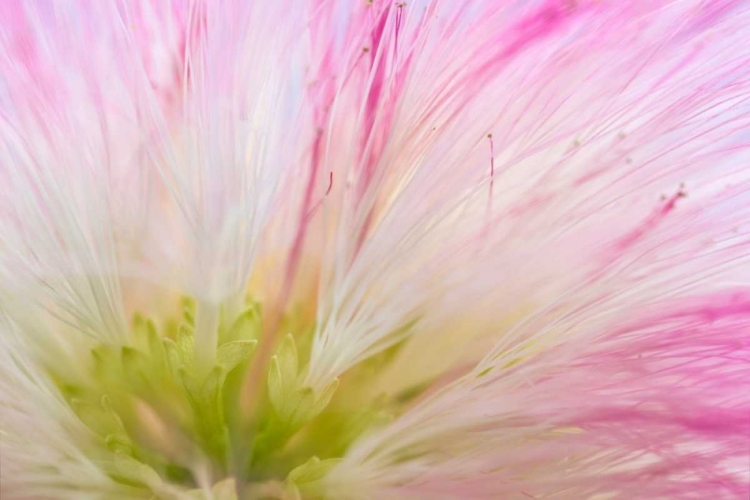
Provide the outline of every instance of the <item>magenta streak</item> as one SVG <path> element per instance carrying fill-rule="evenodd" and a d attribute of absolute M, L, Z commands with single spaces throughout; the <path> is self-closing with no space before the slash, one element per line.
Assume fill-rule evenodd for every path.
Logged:
<path fill-rule="evenodd" d="M 494 143 L 492 134 L 488 134 L 488 139 L 489 137 L 491 155 L 490 160 L 491 171 L 490 172 L 491 176 L 490 185 L 490 200 L 491 202 L 494 183 L 495 168 L 494 159 Z"/>
<path fill-rule="evenodd" d="M 499 68 L 506 64 L 513 58 L 539 41 L 551 36 L 564 26 L 569 19 L 573 17 L 569 8 L 550 5 L 538 12 L 521 21 L 508 31 L 512 34 L 510 41 L 505 43 L 503 39 L 494 39 L 484 47 L 483 51 L 492 51 L 491 47 L 500 45 L 501 50 L 462 77 L 458 78 L 463 69 L 458 69 L 445 80 L 455 82 L 437 94 L 428 110 L 421 121 L 429 121 L 444 102 L 448 102 L 448 96 L 460 94 L 465 96 L 463 101 L 449 117 L 457 115 L 459 111 L 475 94 L 474 88 L 480 87 L 497 72 Z M 579 7 L 577 11 L 583 11 Z"/>
<path fill-rule="evenodd" d="M 314 216 L 321 207 L 325 199 L 330 192 L 333 186 L 333 173 L 331 170 L 329 173 L 329 182 L 328 187 L 323 197 L 319 200 L 316 203 L 307 213 L 305 219 L 305 223 L 308 223 Z"/>
<path fill-rule="evenodd" d="M 333 171 L 330 171 L 329 174 L 329 184 L 325 194 L 326 197 L 330 192 L 333 186 Z"/>
<path fill-rule="evenodd" d="M 668 215 L 676 206 L 677 201 L 682 198 L 686 197 L 686 193 L 682 189 L 667 199 L 665 203 L 660 207 L 645 220 L 641 226 L 635 229 L 618 241 L 615 246 L 615 251 L 621 252 L 636 243 L 643 235 L 652 230 L 659 225 L 666 215 Z"/>
<path fill-rule="evenodd" d="M 385 54 L 380 54 L 380 60 L 376 67 L 373 67 L 378 56 L 383 39 L 384 32 L 390 8 L 386 8 L 373 32 L 373 37 L 372 46 L 370 51 L 371 57 L 371 69 L 375 70 L 372 84 L 366 100 L 363 148 L 373 135 L 373 129 L 377 115 L 378 103 L 380 102 L 385 76 Z M 372 179 L 373 175 L 374 166 L 376 162 L 375 157 L 375 153 L 370 153 L 365 165 L 362 175 L 362 181 L 359 188 L 359 197 L 362 197 Z"/>
<path fill-rule="evenodd" d="M 358 185 L 358 201 L 362 199 L 367 191 L 371 186 L 375 170 L 385 144 L 385 135 L 381 132 L 389 127 L 393 118 L 393 106 L 395 102 L 395 96 L 391 97 L 386 105 L 391 107 L 385 111 L 381 108 L 381 113 L 388 113 L 381 118 L 380 130 L 375 130 L 375 124 L 378 114 L 378 105 L 384 98 L 385 72 L 387 57 L 385 52 L 381 53 L 379 61 L 375 69 L 375 60 L 379 54 L 379 50 L 385 42 L 385 30 L 390 10 L 390 5 L 383 12 L 372 34 L 373 41 L 371 51 L 371 70 L 375 70 L 372 85 L 367 97 L 365 112 L 365 120 L 363 140 L 363 155 L 369 141 L 373 145 L 368 153 Z M 411 55 L 407 56 L 403 63 L 399 65 L 398 61 L 399 36 L 403 26 L 403 6 L 398 5 L 397 8 L 393 33 L 393 50 L 391 58 L 391 63 L 400 66 L 395 69 L 395 85 L 396 91 L 402 87 L 407 69 L 411 61 Z M 374 216 L 373 209 L 370 209 L 360 230 L 355 245 L 355 255 L 361 249 L 370 227 Z"/>
<path fill-rule="evenodd" d="M 261 339 L 256 358 L 259 362 L 255 362 L 246 380 L 245 395 L 249 397 L 257 391 L 268 362 L 277 337 L 278 327 L 282 317 L 282 312 L 289 299 L 298 268 L 306 234 L 309 226 L 308 208 L 312 199 L 316 178 L 320 165 L 320 152 L 323 136 L 322 131 L 317 131 L 312 149 L 311 167 L 309 171 L 305 193 L 299 213 L 298 226 L 286 265 L 283 287 L 280 293 L 276 308 L 271 312 L 268 322 L 264 327 L 264 333 Z M 246 411 L 251 412 L 253 403 L 249 399 L 244 402 Z"/>
<path fill-rule="evenodd" d="M 300 208 L 297 230 L 286 266 L 284 282 L 284 286 L 280 297 L 279 308 L 283 308 L 289 296 L 299 264 L 299 261 L 308 227 L 309 220 L 308 216 L 309 208 L 311 203 L 318 171 L 320 167 L 320 152 L 323 134 L 319 131 L 316 135 L 312 148 L 311 168 L 310 168 L 304 195 L 303 202 Z"/>

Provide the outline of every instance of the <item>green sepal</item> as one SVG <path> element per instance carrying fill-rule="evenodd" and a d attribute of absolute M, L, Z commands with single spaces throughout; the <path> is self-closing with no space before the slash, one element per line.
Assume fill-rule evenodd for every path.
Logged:
<path fill-rule="evenodd" d="M 179 370 L 183 368 L 183 364 L 178 345 L 171 339 L 165 337 L 162 341 L 165 352 L 167 363 L 174 379 L 179 381 Z"/>
<path fill-rule="evenodd" d="M 328 405 L 338 385 L 337 379 L 323 389 L 319 394 L 315 394 L 312 388 L 303 386 L 299 371 L 297 350 L 294 339 L 291 335 L 287 335 L 276 354 L 271 358 L 267 382 L 270 402 L 277 415 L 293 430 L 315 417 Z"/>
<path fill-rule="evenodd" d="M 132 441 L 124 435 L 116 434 L 111 434 L 105 437 L 105 446 L 111 451 L 118 454 L 132 456 L 134 453 L 134 447 Z"/>
<path fill-rule="evenodd" d="M 195 323 L 194 311 L 188 308 L 184 308 L 186 309 L 183 309 L 183 321 L 187 324 L 194 327 Z"/>
<path fill-rule="evenodd" d="M 195 354 L 194 339 L 194 330 L 192 326 L 183 322 L 179 325 L 176 340 L 176 342 L 181 360 L 184 365 L 188 365 L 192 363 Z"/>
<path fill-rule="evenodd" d="M 230 477 L 216 483 L 211 487 L 211 497 L 215 500 L 238 500 L 238 496 L 237 492 L 235 479 Z M 206 494 L 203 490 L 196 489 L 188 491 L 185 497 L 186 500 L 206 500 Z"/>
<path fill-rule="evenodd" d="M 296 401 L 288 401 L 291 399 L 297 399 L 297 395 L 293 394 L 298 388 L 298 357 L 294 337 L 290 334 L 284 338 L 277 353 L 271 358 L 268 376 L 268 382 L 269 398 L 273 407 L 281 417 L 288 417 L 290 412 L 297 406 Z"/>
<path fill-rule="evenodd" d="M 288 475 L 286 481 L 286 487 L 288 496 L 294 499 L 309 498 L 321 498 L 322 488 L 319 482 L 342 460 L 338 458 L 321 460 L 316 456 L 312 456 L 308 461 L 292 470 Z"/>
<path fill-rule="evenodd" d="M 237 317 L 228 330 L 226 334 L 225 341 L 230 342 L 238 340 L 249 340 L 258 339 L 261 331 L 261 315 L 259 307 L 255 305 L 247 309 Z"/>
<path fill-rule="evenodd" d="M 220 366 L 216 366 L 201 380 L 197 379 L 182 368 L 179 372 L 190 403 L 194 410 L 196 431 L 201 438 L 203 443 L 222 464 L 225 460 L 228 443 L 228 431 L 224 420 L 222 402 L 220 396 L 225 373 Z"/>
<path fill-rule="evenodd" d="M 338 458 L 321 460 L 317 456 L 313 456 L 308 461 L 292 470 L 287 477 L 287 481 L 300 485 L 317 481 L 325 477 L 335 465 L 342 461 Z"/>
<path fill-rule="evenodd" d="M 197 310 L 197 303 L 195 299 L 188 296 L 186 296 L 181 299 L 181 306 L 183 314 L 183 318 L 189 325 L 194 326 L 194 322 L 195 314 Z"/>
<path fill-rule="evenodd" d="M 285 401 L 285 411 L 284 418 L 291 429 L 295 430 L 300 427 L 314 416 L 313 412 L 315 405 L 315 394 L 311 387 L 304 387 L 287 394 Z"/>
<path fill-rule="evenodd" d="M 316 396 L 314 405 L 312 409 L 312 417 L 316 416 L 320 413 L 327 407 L 339 385 L 339 379 L 335 379 L 330 383 Z"/>
<path fill-rule="evenodd" d="M 102 344 L 92 349 L 91 352 L 93 359 L 93 373 L 95 380 L 104 383 L 111 381 L 116 381 L 119 379 L 120 355 L 118 352 L 109 346 Z"/>
<path fill-rule="evenodd" d="M 98 405 L 82 399 L 72 398 L 69 403 L 78 417 L 87 427 L 100 436 L 112 434 L 118 434 L 123 432 L 123 427 L 122 422 L 113 410 L 104 407 L 100 404 Z"/>
<path fill-rule="evenodd" d="M 153 321 L 149 319 L 144 319 L 141 325 L 141 333 L 140 346 L 144 353 L 147 353 L 149 360 L 150 377 L 162 378 L 165 374 L 166 362 L 164 345 Z"/>
<path fill-rule="evenodd" d="M 120 431 L 125 432 L 125 427 L 123 421 L 113 407 L 110 399 L 108 395 L 102 395 L 100 402 L 101 406 L 104 411 L 115 424 Z"/>
<path fill-rule="evenodd" d="M 370 407 L 357 410 L 328 409 L 312 422 L 310 427 L 306 431 L 307 441 L 306 453 L 317 453 L 321 456 L 332 457 L 343 455 L 350 444 L 368 429 L 383 426 L 392 420 L 392 416 L 383 409 L 385 405 L 385 397 L 379 403 L 378 398 L 372 403 Z"/>
<path fill-rule="evenodd" d="M 296 345 L 294 338 L 291 334 L 287 334 L 281 343 L 277 355 L 280 371 L 287 380 L 291 380 L 296 378 L 299 369 L 298 356 Z"/>
<path fill-rule="evenodd" d="M 239 340 L 225 343 L 218 348 L 217 353 L 217 363 L 227 372 L 231 371 L 241 363 L 248 360 L 257 345 L 257 340 Z"/>
<path fill-rule="evenodd" d="M 149 357 L 139 350 L 128 346 L 121 347 L 121 363 L 125 379 L 130 385 L 143 387 L 150 385 L 149 377 L 151 375 L 150 365 L 151 365 Z"/>
<path fill-rule="evenodd" d="M 218 394 L 223 376 L 223 372 L 221 367 L 216 366 L 201 380 L 197 379 L 184 368 L 180 368 L 180 376 L 188 395 L 193 403 L 197 406 L 201 407 L 218 398 Z"/>
<path fill-rule="evenodd" d="M 136 346 L 146 352 L 151 352 L 152 348 L 153 339 L 158 338 L 156 327 L 152 320 L 145 317 L 138 313 L 133 316 L 132 327 L 132 334 Z"/>
<path fill-rule="evenodd" d="M 279 361 L 277 356 L 275 355 L 271 357 L 268 375 L 268 391 L 271 404 L 277 413 L 281 414 L 284 404 L 285 391 L 284 384 L 284 377 L 281 372 Z"/>
<path fill-rule="evenodd" d="M 126 485 L 138 487 L 144 487 L 153 490 L 157 490 L 161 486 L 162 481 L 158 473 L 151 467 L 129 456 L 118 453 L 115 455 L 108 472 L 110 477 L 116 481 Z"/>
<path fill-rule="evenodd" d="M 180 380 L 180 370 L 191 368 L 194 358 L 194 333 L 192 327 L 183 322 L 179 325 L 175 340 L 167 338 L 162 338 L 162 343 L 165 353 L 167 363 L 175 380 Z"/>
<path fill-rule="evenodd" d="M 317 394 L 313 388 L 303 385 L 304 378 L 299 369 L 299 360 L 294 338 L 288 334 L 279 347 L 278 351 L 271 359 L 267 379 L 268 394 L 274 416 L 268 420 L 266 427 L 257 437 L 253 447 L 253 461 L 257 463 L 265 460 L 276 451 L 283 448 L 284 443 L 325 408 L 329 403 L 338 386 L 338 380 L 335 380 Z"/>
<path fill-rule="evenodd" d="M 227 478 L 215 484 L 212 489 L 213 496 L 215 500 L 238 500 L 236 485 L 234 478 Z"/>
<path fill-rule="evenodd" d="M 192 472 L 187 468 L 181 465 L 172 463 L 168 463 L 164 465 L 164 472 L 166 479 L 172 482 L 179 483 L 186 483 L 194 478 L 193 477 Z"/>

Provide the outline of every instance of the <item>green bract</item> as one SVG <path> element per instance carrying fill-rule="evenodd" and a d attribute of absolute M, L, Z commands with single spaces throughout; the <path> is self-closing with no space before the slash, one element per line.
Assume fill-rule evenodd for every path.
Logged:
<path fill-rule="evenodd" d="M 91 432 L 91 443 L 87 444 L 112 479 L 130 488 L 137 498 L 205 498 L 206 492 L 200 489 L 200 471 L 208 471 L 211 477 L 226 477 L 211 488 L 216 500 L 263 497 L 257 490 L 258 484 L 272 485 L 273 494 L 280 498 L 319 497 L 317 485 L 357 436 L 384 419 L 383 401 L 378 401 L 378 408 L 329 408 L 339 385 L 338 379 L 319 391 L 305 385 L 306 366 L 298 351 L 298 344 L 309 346 L 311 331 L 298 337 L 288 333 L 276 346 L 274 354 L 260 366 L 265 372 L 265 384 L 247 385 L 247 376 L 260 360 L 253 357 L 263 328 L 260 307 L 253 302 L 241 314 L 220 321 L 215 365 L 203 368 L 196 363 L 194 333 L 195 302 L 186 298 L 181 319 L 160 329 L 152 320 L 136 315 L 132 323 L 132 343 L 118 347 L 100 344 L 91 349 L 91 358 L 79 369 L 52 374 L 71 409 Z"/>

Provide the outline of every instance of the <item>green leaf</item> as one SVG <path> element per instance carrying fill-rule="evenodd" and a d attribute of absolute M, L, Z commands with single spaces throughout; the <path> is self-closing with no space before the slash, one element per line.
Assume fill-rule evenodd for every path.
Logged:
<path fill-rule="evenodd" d="M 97 381 L 104 382 L 111 380 L 117 380 L 120 366 L 120 362 L 118 353 L 110 347 L 105 345 L 99 345 L 90 351 L 94 360 L 94 376 Z"/>
<path fill-rule="evenodd" d="M 301 386 L 301 380 L 298 370 L 298 358 L 294 339 L 291 335 L 287 335 L 276 354 L 271 358 L 267 380 L 270 402 L 278 416 L 294 430 L 317 415 L 328 405 L 338 385 L 338 380 L 335 380 L 318 394 L 314 393 L 313 388 Z"/>
<path fill-rule="evenodd" d="M 168 365 L 172 373 L 172 375 L 175 380 L 179 380 L 179 372 L 183 367 L 183 363 L 180 354 L 179 348 L 175 342 L 168 338 L 164 338 L 162 341 L 164 348 Z"/>
<path fill-rule="evenodd" d="M 323 389 L 316 397 L 315 404 L 312 412 L 314 416 L 318 415 L 322 410 L 326 408 L 333 396 L 339 384 L 339 379 L 334 379 L 330 384 Z"/>
<path fill-rule="evenodd" d="M 189 396 L 199 405 L 203 405 L 217 396 L 222 379 L 222 371 L 220 367 L 214 367 L 203 380 L 199 380 L 191 374 L 183 367 L 180 371 L 181 378 Z"/>
<path fill-rule="evenodd" d="M 152 338 L 157 337 L 156 328 L 152 320 L 146 318 L 137 312 L 133 317 L 132 326 L 132 330 L 133 338 L 137 347 L 146 351 L 150 351 Z"/>
<path fill-rule="evenodd" d="M 125 436 L 117 434 L 109 434 L 105 439 L 105 444 L 108 449 L 113 452 L 124 455 L 132 455 L 134 451 L 133 442 Z"/>
<path fill-rule="evenodd" d="M 293 392 L 287 399 L 287 404 L 285 408 L 286 414 L 282 415 L 289 424 L 292 429 L 296 429 L 308 421 L 314 416 L 313 411 L 315 404 L 315 395 L 311 387 L 305 387 Z"/>
<path fill-rule="evenodd" d="M 238 498 L 236 487 L 235 478 L 227 478 L 217 483 L 212 487 L 212 491 L 215 500 L 237 500 Z"/>
<path fill-rule="evenodd" d="M 238 498 L 236 487 L 236 483 L 234 478 L 227 478 L 213 485 L 211 492 L 213 500 L 237 500 Z M 183 494 L 185 500 L 206 500 L 208 497 L 203 490 L 194 489 Z"/>
<path fill-rule="evenodd" d="M 239 341 L 228 342 L 220 346 L 217 351 L 217 363 L 223 367 L 227 373 L 249 358 L 257 344 L 257 340 L 237 340 Z"/>
<path fill-rule="evenodd" d="M 224 419 L 220 396 L 224 375 L 221 367 L 215 366 L 202 381 L 187 373 L 184 368 L 179 371 L 190 402 L 195 413 L 196 429 L 204 444 L 215 458 L 223 463 L 226 459 L 225 455 L 228 444 L 228 432 Z"/>
<path fill-rule="evenodd" d="M 271 358 L 268 375 L 268 382 L 269 398 L 278 415 L 288 420 L 298 405 L 297 400 L 305 396 L 295 393 L 299 390 L 298 381 L 298 357 L 294 339 L 290 333 L 285 338 L 280 345 L 277 353 Z"/>
<path fill-rule="evenodd" d="M 121 422 L 112 418 L 112 415 L 99 405 L 90 402 L 85 400 L 75 398 L 70 400 L 70 404 L 76 414 L 79 418 L 87 427 L 100 436 L 105 436 L 111 434 L 115 434 L 121 431 Z"/>
<path fill-rule="evenodd" d="M 138 350 L 124 345 L 121 349 L 121 361 L 126 380 L 131 383 L 144 384 L 149 384 L 148 374 L 150 373 L 149 367 L 149 359 L 145 354 Z"/>
<path fill-rule="evenodd" d="M 190 325 L 194 325 L 194 319 L 197 308 L 197 304 L 194 298 L 186 296 L 181 299 L 181 305 L 185 321 Z"/>
<path fill-rule="evenodd" d="M 127 485 L 145 487 L 149 488 L 153 490 L 158 489 L 162 483 L 161 478 L 155 470 L 149 466 L 128 456 L 121 454 L 116 454 L 112 465 L 110 469 L 110 475 L 114 480 Z"/>
<path fill-rule="evenodd" d="M 341 462 L 341 458 L 321 460 L 315 456 L 302 465 L 297 467 L 290 472 L 287 477 L 287 481 L 299 486 L 318 481 L 326 476 L 332 470 L 334 466 Z"/>
<path fill-rule="evenodd" d="M 164 474 L 167 480 L 178 483 L 187 483 L 193 480 L 193 476 L 191 471 L 187 468 L 181 465 L 176 464 L 172 463 L 167 463 L 164 467 Z"/>
<path fill-rule="evenodd" d="M 227 333 L 226 339 L 229 341 L 258 339 L 261 327 L 261 318 L 259 308 L 255 306 L 246 310 L 241 314 L 237 318 L 232 325 Z"/>
<path fill-rule="evenodd" d="M 123 421 L 117 413 L 112 406 L 110 399 L 108 395 L 103 395 L 101 399 L 101 406 L 105 413 L 115 424 L 120 431 L 125 432 L 125 427 Z"/>
<path fill-rule="evenodd" d="M 183 318 L 186 324 L 191 326 L 195 326 L 195 322 L 194 311 L 188 308 L 184 308 L 183 311 Z"/>
<path fill-rule="evenodd" d="M 276 355 L 278 357 L 279 369 L 283 378 L 287 381 L 295 381 L 298 373 L 298 356 L 294 337 L 289 333 L 282 342 Z"/>
<path fill-rule="evenodd" d="M 183 365 L 187 365 L 191 364 L 194 358 L 195 351 L 194 344 L 194 332 L 193 327 L 183 322 L 179 326 L 176 340 L 176 344 L 178 348 L 179 355 Z"/>
<path fill-rule="evenodd" d="M 274 409 L 280 414 L 283 407 L 284 399 L 284 388 L 283 379 L 278 358 L 275 354 L 270 361 L 268 376 L 268 384 L 269 398 Z"/>
<path fill-rule="evenodd" d="M 291 482 L 287 482 L 284 494 L 284 500 L 302 500 L 302 496 L 299 488 L 295 484 Z"/>

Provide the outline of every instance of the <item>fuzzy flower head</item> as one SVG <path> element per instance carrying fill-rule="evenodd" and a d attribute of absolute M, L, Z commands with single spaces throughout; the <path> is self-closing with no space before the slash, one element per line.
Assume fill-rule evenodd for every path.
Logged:
<path fill-rule="evenodd" d="M 11 499 L 319 500 L 735 499 L 750 496 L 750 28 L 750 2 L 742 0 L 353 0 L 53 0 L 5 0 L 0 13 L 0 497 Z"/>

